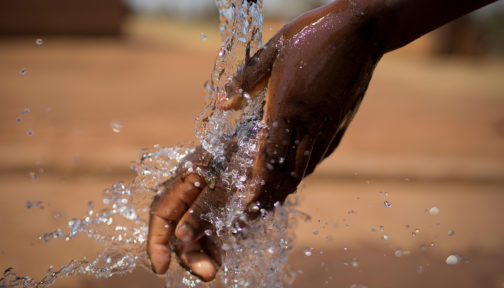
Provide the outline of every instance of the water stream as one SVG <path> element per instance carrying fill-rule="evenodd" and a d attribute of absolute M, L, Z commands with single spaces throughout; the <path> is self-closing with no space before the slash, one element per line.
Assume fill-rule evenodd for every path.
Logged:
<path fill-rule="evenodd" d="M 257 145 L 256 133 L 265 127 L 261 120 L 265 91 L 254 97 L 249 98 L 241 111 L 222 111 L 215 106 L 216 99 L 226 93 L 225 86 L 244 62 L 247 52 L 249 57 L 262 46 L 262 1 L 230 0 L 216 0 L 219 12 L 222 41 L 210 78 L 206 85 L 208 91 L 206 107 L 196 120 L 195 134 L 201 145 L 221 163 L 222 177 L 235 195 L 224 211 L 206 215 L 216 228 L 226 254 L 216 280 L 209 284 L 204 283 L 173 263 L 165 277 L 167 287 L 290 287 L 296 275 L 286 264 L 294 239 L 294 229 L 298 215 L 295 200 L 289 198 L 283 206 L 277 205 L 274 213 L 263 211 L 262 220 L 250 222 L 247 230 L 238 238 L 228 229 L 243 210 L 242 195 L 246 194 L 246 171 L 252 167 Z M 49 287 L 61 278 L 79 274 L 86 274 L 101 278 L 130 272 L 138 268 L 151 269 L 146 249 L 150 203 L 160 190 L 160 184 L 173 178 L 184 165 L 186 156 L 195 151 L 196 144 L 173 147 L 156 146 L 141 151 L 139 160 L 130 167 L 138 173 L 132 182 L 119 182 L 103 192 L 104 209 L 95 209 L 93 203 L 89 202 L 87 215 L 79 219 L 70 220 L 67 227 L 40 235 L 40 241 L 70 241 L 82 233 L 98 243 L 104 248 L 95 258 L 70 260 L 68 264 L 59 268 L 50 267 L 41 280 L 18 276 L 12 268 L 6 269 L 0 282 L 0 287 Z M 226 146 L 233 140 L 237 140 L 238 150 L 232 161 L 225 163 Z"/>

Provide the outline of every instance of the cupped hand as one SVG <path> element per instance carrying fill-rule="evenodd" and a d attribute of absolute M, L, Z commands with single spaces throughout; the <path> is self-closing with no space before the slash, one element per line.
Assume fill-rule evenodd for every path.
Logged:
<path fill-rule="evenodd" d="M 177 225 L 181 222 L 186 222 L 187 215 L 195 213 L 193 209 L 195 200 L 208 189 L 206 180 L 198 173 L 198 169 L 208 169 L 211 156 L 199 146 L 195 152 L 187 157 L 183 163 L 191 163 L 189 169 L 180 164 L 177 176 L 163 184 L 161 193 L 155 198 L 151 206 L 149 225 L 149 232 L 147 244 L 147 249 L 151 262 L 153 271 L 159 274 L 163 274 L 168 270 L 171 260 L 172 248 L 179 259 L 181 265 L 205 281 L 209 281 L 214 278 L 221 259 L 220 251 L 217 246 L 218 239 L 209 235 L 194 235 L 195 230 L 189 230 L 188 224 L 182 225 L 176 229 Z M 185 232 L 181 237 L 174 237 L 175 230 Z M 192 225 L 199 228 L 200 226 Z"/>
<path fill-rule="evenodd" d="M 267 91 L 263 119 L 267 127 L 264 133 L 258 134 L 259 149 L 250 173 L 250 181 L 263 180 L 264 185 L 254 185 L 248 199 L 248 212 L 252 214 L 259 207 L 271 210 L 276 202 L 283 202 L 289 193 L 293 193 L 302 179 L 313 171 L 318 164 L 336 148 L 360 104 L 376 64 L 382 56 L 382 46 L 374 32 L 373 23 L 348 1 L 336 1 L 335 3 L 312 11 L 297 18 L 280 30 L 265 46 L 249 59 L 227 87 L 228 95 L 217 103 L 220 109 L 241 109 L 248 100 L 244 93 L 254 96 L 267 85 Z M 166 190 L 153 205 L 149 231 L 148 248 L 154 271 L 163 274 L 168 268 L 170 260 L 170 241 L 183 265 L 207 282 L 214 278 L 222 256 L 217 239 L 212 232 L 215 228 L 201 216 L 225 207 L 230 200 L 229 190 L 218 183 L 207 184 L 200 174 L 184 172 L 166 185 Z"/>

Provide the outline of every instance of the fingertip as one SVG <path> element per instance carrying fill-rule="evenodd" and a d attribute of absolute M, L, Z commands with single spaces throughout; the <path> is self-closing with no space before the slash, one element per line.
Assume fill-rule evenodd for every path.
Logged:
<path fill-rule="evenodd" d="M 182 222 L 182 223 L 178 225 L 176 230 L 175 233 L 176 238 L 182 241 L 183 242 L 189 242 L 193 240 L 194 240 L 195 236 L 194 228 L 188 223 L 186 222 Z"/>
<path fill-rule="evenodd" d="M 166 246 L 158 244 L 155 244 L 150 247 L 149 252 L 153 272 L 157 274 L 162 274 L 166 273 L 169 267 L 171 255 L 171 251 Z"/>
<path fill-rule="evenodd" d="M 184 254 L 183 260 L 188 267 L 192 272 L 194 274 L 198 276 L 202 281 L 208 282 L 214 279 L 217 273 L 217 269 L 215 265 L 211 259 L 205 254 L 198 252 L 192 252 Z"/>

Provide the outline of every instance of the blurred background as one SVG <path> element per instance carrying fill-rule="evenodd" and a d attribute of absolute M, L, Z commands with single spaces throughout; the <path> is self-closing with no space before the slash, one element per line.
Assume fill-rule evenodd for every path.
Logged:
<path fill-rule="evenodd" d="M 500 1 L 424 36 L 407 47 L 386 55 L 378 66 L 360 110 L 337 151 L 318 168 L 302 185 L 300 209 L 312 216 L 312 222 L 298 224 L 297 243 L 289 261 L 299 277 L 294 287 L 467 287 L 504 287 L 504 142 L 504 2 Z M 49 265 L 61 266 L 74 258 L 91 257 L 101 248 L 83 236 L 71 242 L 55 241 L 45 244 L 37 241 L 40 234 L 65 226 L 70 218 L 84 216 L 89 199 L 99 203 L 103 189 L 120 180 L 132 179 L 129 162 L 138 158 L 137 149 L 158 144 L 170 146 L 193 138 L 194 118 L 204 106 L 204 81 L 208 79 L 220 42 L 216 5 L 210 0 L 71 0 L 0 1 L 0 228 L 0 269 L 15 267 L 19 274 L 41 278 Z M 292 17 L 330 1 L 265 0 L 265 39 L 269 38 Z M 55 283 L 57 287 L 162 287 L 163 282 L 147 271 L 141 269 L 130 275 L 104 280 L 76 277 Z M 457 255 L 458 264 L 446 265 L 448 255 Z M 312 249 L 312 256 L 305 256 L 304 249 Z"/>

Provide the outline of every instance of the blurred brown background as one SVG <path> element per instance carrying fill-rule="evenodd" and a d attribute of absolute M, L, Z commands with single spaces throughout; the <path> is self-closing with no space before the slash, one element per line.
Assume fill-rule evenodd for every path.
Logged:
<path fill-rule="evenodd" d="M 307 179 L 301 193 L 301 209 L 312 216 L 312 223 L 300 223 L 296 248 L 289 261 L 299 275 L 295 287 L 349 287 L 355 283 L 375 287 L 504 287 L 504 145 L 504 76 L 502 6 L 501 2 L 425 36 L 407 47 L 385 56 L 376 71 L 365 99 L 340 148 Z M 100 201 L 101 191 L 117 181 L 131 179 L 135 174 L 129 170 L 129 162 L 137 158 L 137 149 L 155 144 L 170 145 L 193 139 L 193 119 L 204 106 L 203 82 L 208 78 L 220 42 L 213 1 L 108 1 L 20 0 L 0 2 L 0 228 L 0 270 L 12 266 L 21 274 L 41 277 L 49 265 L 63 265 L 73 258 L 94 255 L 100 247 L 83 237 L 70 242 L 58 241 L 42 244 L 36 239 L 41 233 L 65 226 L 70 218 L 84 216 L 88 200 Z M 145 270 L 139 270 L 131 275 L 105 280 L 77 276 L 55 284 L 59 287 L 161 287 L 163 282 Z M 285 10 L 285 1 L 266 1 L 265 39 L 269 37 L 291 17 L 324 1 L 292 1 Z M 444 262 L 450 253 L 460 255 L 461 263 L 449 266 Z M 44 208 L 26 208 L 26 201 L 42 201 Z M 424 211 L 437 206 L 441 212 L 434 216 Z M 305 247 L 314 248 L 312 257 L 302 255 Z M 112 130 L 111 122 L 122 126 L 118 134 Z M 357 267 L 351 267 L 354 256 L 359 260 Z M 385 199 L 393 205 L 384 208 Z M 381 240 L 386 233 L 388 241 Z"/>

